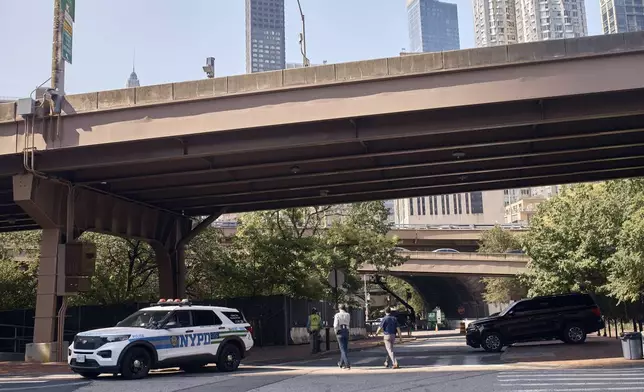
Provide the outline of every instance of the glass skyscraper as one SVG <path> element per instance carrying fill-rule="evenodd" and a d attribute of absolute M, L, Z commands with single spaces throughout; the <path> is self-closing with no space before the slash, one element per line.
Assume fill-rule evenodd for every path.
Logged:
<path fill-rule="evenodd" d="M 284 0 L 246 0 L 246 67 L 248 73 L 278 70 L 284 69 L 286 64 L 285 57 L 285 23 Z"/>
<path fill-rule="evenodd" d="M 644 30 L 644 0 L 600 0 L 600 4 L 603 32 L 605 34 L 620 33 Z"/>
<path fill-rule="evenodd" d="M 436 0 L 407 0 L 407 7 L 409 28 L 410 48 L 411 52 L 433 52 L 449 50 L 456 50 L 460 49 L 457 5 L 443 2 Z"/>

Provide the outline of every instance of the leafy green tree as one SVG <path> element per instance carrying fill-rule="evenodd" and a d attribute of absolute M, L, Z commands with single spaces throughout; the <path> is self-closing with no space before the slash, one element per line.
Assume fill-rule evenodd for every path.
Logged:
<path fill-rule="evenodd" d="M 2 301 L 0 301 L 0 309 L 5 310 L 12 309 L 29 308 L 35 306 L 37 283 L 37 275 L 40 235 L 41 231 L 21 231 L 23 232 L 0 233 L 0 293 L 2 293 Z"/>
<path fill-rule="evenodd" d="M 504 253 L 510 250 L 522 249 L 522 245 L 519 236 L 509 231 L 505 230 L 499 225 L 495 225 L 492 229 L 483 232 L 480 239 L 479 244 L 478 252 L 487 254 L 496 253 Z"/>
<path fill-rule="evenodd" d="M 607 281 L 604 288 L 610 296 L 621 302 L 632 303 L 641 301 L 644 290 L 644 180 L 623 180 L 608 183 L 607 187 L 609 191 L 619 199 L 624 207 L 625 220 L 621 226 L 616 251 L 609 260 L 610 268 Z"/>
<path fill-rule="evenodd" d="M 518 277 L 504 277 L 500 278 L 483 278 L 482 281 L 485 287 L 483 297 L 487 303 L 505 304 L 525 297 L 527 293 L 527 288 L 523 285 Z M 481 236 L 478 252 L 490 254 L 493 253 L 504 253 L 509 250 L 521 249 L 522 246 L 520 237 L 510 231 L 504 230 L 498 225 L 493 228 L 484 232 Z"/>
<path fill-rule="evenodd" d="M 607 277 L 610 267 L 610 259 L 618 245 L 618 240 L 624 216 L 624 202 L 626 198 L 613 196 L 605 183 L 577 185 L 567 190 L 561 195 L 541 204 L 532 220 L 529 234 L 526 238 L 524 246 L 532 260 L 523 281 L 530 285 L 530 296 L 577 291 L 586 291 L 600 293 L 607 282 Z"/>
<path fill-rule="evenodd" d="M 154 253 L 151 247 L 146 243 L 142 241 L 127 239 L 109 235 L 88 232 L 81 235 L 81 240 L 91 242 L 96 245 L 97 255 L 95 275 L 91 278 L 91 291 L 72 297 L 72 303 L 77 305 L 84 304 L 109 304 L 138 301 L 151 301 L 158 297 L 158 270 Z"/>

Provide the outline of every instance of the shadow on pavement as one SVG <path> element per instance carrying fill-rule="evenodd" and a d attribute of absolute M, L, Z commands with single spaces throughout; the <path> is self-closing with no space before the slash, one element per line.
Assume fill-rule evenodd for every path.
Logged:
<path fill-rule="evenodd" d="M 600 359 L 618 359 L 622 358 L 621 342 L 615 338 L 589 337 L 585 343 L 577 345 L 572 345 L 557 341 L 540 342 L 525 344 L 518 344 L 507 348 L 501 357 L 504 363 L 529 362 L 560 361 L 580 361 Z"/>

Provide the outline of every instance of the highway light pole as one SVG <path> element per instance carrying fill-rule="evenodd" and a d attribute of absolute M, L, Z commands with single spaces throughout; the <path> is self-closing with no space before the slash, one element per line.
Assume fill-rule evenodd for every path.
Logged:
<path fill-rule="evenodd" d="M 303 65 L 304 67 L 308 67 L 310 65 L 307 57 L 306 50 L 306 42 L 305 21 L 305 17 L 303 13 L 300 1 L 301 0 L 297 0 L 299 10 L 301 18 L 302 24 L 302 31 L 300 34 L 299 40 L 300 44 L 301 51 L 303 58 Z"/>
<path fill-rule="evenodd" d="M 62 34 L 64 19 L 64 12 L 61 5 L 61 0 L 54 0 L 53 38 L 52 53 L 52 64 L 51 85 L 52 89 L 56 90 L 58 96 L 64 94 L 64 78 L 65 66 L 62 51 Z"/>

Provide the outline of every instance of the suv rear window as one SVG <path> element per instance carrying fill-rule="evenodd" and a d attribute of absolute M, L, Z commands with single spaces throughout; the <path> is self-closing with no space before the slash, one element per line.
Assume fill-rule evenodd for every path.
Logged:
<path fill-rule="evenodd" d="M 231 321 L 235 324 L 245 324 L 246 322 L 245 318 L 244 317 L 241 313 L 237 312 L 222 312 L 224 316 L 225 316 Z"/>
<path fill-rule="evenodd" d="M 552 299 L 553 307 L 561 307 L 584 306 L 591 306 L 596 305 L 594 301 L 589 295 L 586 294 L 582 295 L 573 295 L 556 297 Z"/>

